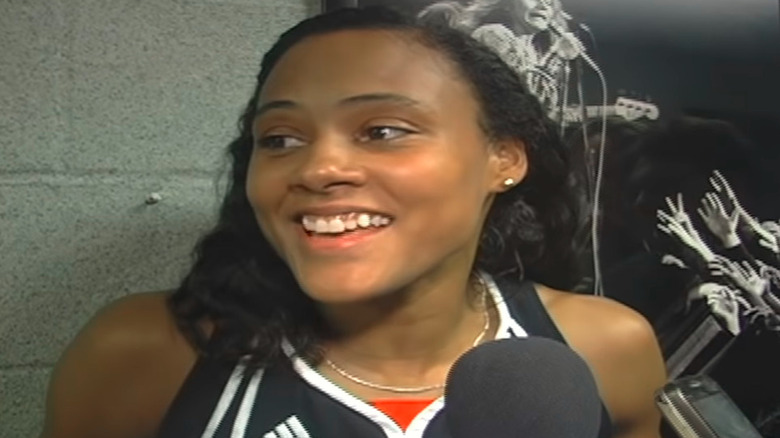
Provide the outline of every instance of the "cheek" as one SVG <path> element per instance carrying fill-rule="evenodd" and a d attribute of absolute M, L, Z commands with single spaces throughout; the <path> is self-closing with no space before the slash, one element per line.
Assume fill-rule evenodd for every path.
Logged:
<path fill-rule="evenodd" d="M 260 166 L 253 155 L 248 166 L 246 182 L 246 195 L 252 209 L 256 212 L 263 211 L 268 201 L 266 198 L 269 190 L 263 190 L 262 188 L 267 186 L 267 173 L 262 171 L 262 166 Z"/>
<path fill-rule="evenodd" d="M 427 157 L 418 160 L 414 163 L 392 168 L 388 179 L 395 182 L 390 189 L 391 194 L 402 209 L 402 213 L 412 220 L 416 227 L 426 228 L 433 234 L 448 228 L 451 233 L 453 228 L 460 227 L 470 229 L 477 225 L 475 221 L 479 218 L 488 195 L 486 188 L 486 176 L 484 171 L 480 171 L 481 167 L 475 165 L 482 157 L 471 157 L 467 161 L 460 157 L 455 158 Z"/>
<path fill-rule="evenodd" d="M 246 186 L 246 196 L 261 229 L 264 235 L 268 238 L 272 245 L 276 246 L 276 239 L 273 224 L 270 219 L 274 210 L 278 208 L 278 205 L 281 201 L 281 189 L 285 184 L 278 174 L 268 167 L 256 162 L 253 158 L 250 162 L 247 175 Z"/>

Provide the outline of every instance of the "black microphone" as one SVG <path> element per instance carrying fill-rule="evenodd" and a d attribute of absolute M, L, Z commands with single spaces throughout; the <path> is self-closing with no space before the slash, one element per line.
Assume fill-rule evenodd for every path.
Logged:
<path fill-rule="evenodd" d="M 559 342 L 543 338 L 530 337 L 500 340 L 487 343 L 473 349 L 462 356 L 453 366 L 448 376 L 445 391 L 445 417 L 453 438 L 593 438 L 597 437 L 601 421 L 601 402 L 595 381 L 586 363 L 570 348 Z"/>

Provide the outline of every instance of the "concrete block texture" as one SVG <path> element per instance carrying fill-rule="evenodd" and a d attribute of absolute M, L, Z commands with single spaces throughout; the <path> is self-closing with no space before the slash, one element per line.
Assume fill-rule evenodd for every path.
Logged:
<path fill-rule="evenodd" d="M 320 0 L 0 0 L 0 438 L 34 437 L 39 432 L 43 417 L 43 404 L 49 372 L 67 344 L 98 308 L 125 294 L 175 288 L 191 262 L 190 255 L 197 238 L 213 224 L 219 197 L 214 184 L 223 164 L 223 149 L 236 133 L 236 122 L 253 88 L 261 57 L 283 30 L 320 9 Z M 144 201 L 151 193 L 160 193 L 162 201 L 148 206 Z"/>
<path fill-rule="evenodd" d="M 0 0 L 0 172 L 23 172 L 33 170 L 60 170 L 62 166 L 64 123 L 62 115 L 61 77 L 65 72 L 61 51 L 66 31 L 59 2 Z"/>
<path fill-rule="evenodd" d="M 306 8 L 301 2 L 261 1 L 252 6 L 193 2 L 123 0 L 107 2 L 100 0 L 74 0 L 65 12 L 70 43 L 64 49 L 64 56 L 68 61 L 67 77 L 62 96 L 68 109 L 65 117 L 68 125 L 66 142 L 68 149 L 75 152 L 65 163 L 68 169 L 110 170 L 114 169 L 148 171 L 152 170 L 211 169 L 225 139 L 234 135 L 237 120 L 251 94 L 262 55 L 280 33 L 305 16 Z"/>
<path fill-rule="evenodd" d="M 153 1 L 121 0 L 107 2 L 99 0 L 18 1 L 0 0 L 0 172 L 21 172 L 31 170 L 135 170 L 212 168 L 220 147 L 235 133 L 236 121 L 251 93 L 262 54 L 282 31 L 318 9 L 318 0 L 206 1 L 170 0 Z"/>
<path fill-rule="evenodd" d="M 52 368 L 35 368 L 31 369 L 0 369 L 0 438 L 33 438 L 38 436 L 42 428 L 42 421 L 45 403 L 45 391 Z"/>
<path fill-rule="evenodd" d="M 190 254 L 198 237 L 212 225 L 217 207 L 217 195 L 212 178 L 175 177 L 161 178 L 123 176 L 113 177 L 48 178 L 44 181 L 6 183 L 0 186 L 3 192 L 0 218 L 3 236 L 0 240 L 0 335 L 0 367 L 50 364 L 55 362 L 65 344 L 97 309 L 113 299 L 128 293 L 168 289 L 176 286 L 191 263 Z M 145 204 L 145 199 L 155 192 L 163 198 L 154 205 Z"/>

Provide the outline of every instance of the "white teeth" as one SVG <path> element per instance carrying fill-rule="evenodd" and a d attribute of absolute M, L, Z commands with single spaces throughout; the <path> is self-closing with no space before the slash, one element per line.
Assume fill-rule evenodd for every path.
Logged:
<path fill-rule="evenodd" d="M 371 219 L 369 215 L 367 214 L 360 214 L 357 219 L 357 223 L 361 228 L 365 228 L 369 227 L 371 223 Z"/>
<path fill-rule="evenodd" d="M 373 215 L 366 213 L 350 213 L 348 214 L 333 216 L 303 216 L 301 223 L 304 229 L 309 232 L 320 234 L 339 234 L 348 231 L 353 231 L 360 228 L 365 229 L 365 228 L 386 226 L 390 224 L 391 219 L 380 215 Z"/>
<path fill-rule="evenodd" d="M 316 227 L 316 223 L 310 217 L 306 216 L 305 215 L 302 219 L 302 224 L 305 230 L 310 231 L 315 231 Z"/>
<path fill-rule="evenodd" d="M 328 232 L 331 233 L 341 233 L 345 231 L 345 226 L 344 222 L 340 219 L 339 218 L 335 218 L 330 220 L 328 224 Z"/>
<path fill-rule="evenodd" d="M 328 232 L 328 222 L 324 219 L 321 218 L 316 220 L 315 232 L 320 233 L 324 233 Z"/>

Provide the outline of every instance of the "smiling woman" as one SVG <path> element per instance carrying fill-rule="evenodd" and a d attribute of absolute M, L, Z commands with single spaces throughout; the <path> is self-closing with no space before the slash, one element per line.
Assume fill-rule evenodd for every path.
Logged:
<path fill-rule="evenodd" d="M 652 392 L 664 383 L 663 365 L 651 329 L 639 315 L 609 300 L 556 291 L 571 287 L 578 277 L 572 240 L 579 213 L 564 149 L 542 107 L 503 60 L 470 36 L 448 28 L 417 24 L 384 9 L 347 9 L 306 20 L 284 34 L 264 58 L 256 86 L 241 121 L 241 135 L 228 147 L 232 160 L 232 184 L 223 203 L 219 225 L 199 242 L 196 264 L 175 293 L 131 296 L 110 306 L 94 318 L 65 353 L 53 378 L 45 437 L 247 436 L 344 437 L 449 437 L 443 418 L 443 383 L 454 362 L 474 346 L 497 339 L 532 335 L 549 337 L 568 344 L 587 361 L 597 381 L 602 401 L 602 436 L 657 437 L 659 418 L 653 407 Z"/>

